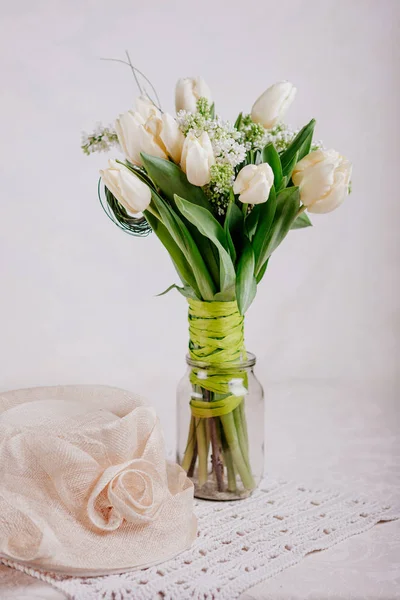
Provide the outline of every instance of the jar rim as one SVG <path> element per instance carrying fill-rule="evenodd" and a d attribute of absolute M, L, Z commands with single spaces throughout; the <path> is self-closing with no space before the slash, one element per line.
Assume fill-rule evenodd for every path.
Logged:
<path fill-rule="evenodd" d="M 246 352 L 248 358 L 239 361 L 226 363 L 212 363 L 205 361 L 196 360 L 191 358 L 189 354 L 186 355 L 186 361 L 188 365 L 192 367 L 206 369 L 217 368 L 218 370 L 227 371 L 237 370 L 238 368 L 243 369 L 253 367 L 256 363 L 256 356 L 250 352 Z"/>

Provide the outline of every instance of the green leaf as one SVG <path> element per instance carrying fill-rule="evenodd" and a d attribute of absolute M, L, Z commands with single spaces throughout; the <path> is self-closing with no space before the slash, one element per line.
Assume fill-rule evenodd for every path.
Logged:
<path fill-rule="evenodd" d="M 259 205 L 260 207 L 259 217 L 256 230 L 252 241 L 252 245 L 254 252 L 256 264 L 256 273 L 267 258 L 266 254 L 268 247 L 268 237 L 274 218 L 277 204 L 275 191 L 274 187 L 272 187 L 269 198 L 266 202 Z"/>
<path fill-rule="evenodd" d="M 174 194 L 186 198 L 191 202 L 212 212 L 212 207 L 205 194 L 201 188 L 190 183 L 185 174 L 176 164 L 170 161 L 149 155 L 145 153 L 140 153 L 147 172 L 151 178 L 160 189 L 169 201 L 174 205 Z"/>
<path fill-rule="evenodd" d="M 246 217 L 245 222 L 245 228 L 248 236 L 251 241 L 256 230 L 260 213 L 261 208 L 262 204 L 258 204 L 253 206 L 250 212 Z"/>
<path fill-rule="evenodd" d="M 145 167 L 148 174 L 166 197 L 174 208 L 176 209 L 174 194 L 185 198 L 192 203 L 203 207 L 211 212 L 212 208 L 208 200 L 203 191 L 200 187 L 192 185 L 188 180 L 184 172 L 173 162 L 155 157 L 142 153 L 141 155 Z M 220 276 L 218 266 L 218 253 L 214 251 L 213 245 L 196 230 L 198 229 L 184 219 L 184 222 L 195 242 L 211 276 L 215 284 L 218 284 Z"/>
<path fill-rule="evenodd" d="M 282 172 L 282 167 L 280 157 L 273 144 L 269 143 L 263 148 L 261 156 L 262 163 L 268 163 L 271 167 L 273 171 L 274 175 L 274 185 L 276 190 L 278 190 L 281 184 L 283 175 Z"/>
<path fill-rule="evenodd" d="M 278 191 L 280 191 L 286 187 L 288 183 L 288 179 L 285 175 L 284 177 L 283 175 L 280 187 Z"/>
<path fill-rule="evenodd" d="M 293 161 L 294 156 L 298 151 L 298 160 L 300 160 L 310 152 L 314 128 L 316 123 L 313 118 L 306 126 L 304 126 L 296 136 L 290 145 L 280 156 L 283 170 L 284 172 L 286 166 Z"/>
<path fill-rule="evenodd" d="M 240 314 L 244 315 L 254 299 L 257 291 L 257 283 L 254 275 L 255 265 L 254 251 L 249 241 L 245 236 L 244 241 L 243 251 L 238 262 L 236 281 L 236 297 Z"/>
<path fill-rule="evenodd" d="M 246 153 L 245 165 L 246 164 L 255 164 L 257 154 L 255 150 L 248 150 Z"/>
<path fill-rule="evenodd" d="M 154 190 L 152 193 L 152 202 L 159 214 L 163 223 L 173 239 L 183 253 L 191 267 L 200 293 L 203 300 L 210 301 L 215 293 L 215 286 L 205 263 L 188 229 L 182 219 L 173 210 Z M 201 209 L 208 213 L 205 209 Z"/>
<path fill-rule="evenodd" d="M 226 237 L 228 244 L 230 254 L 234 263 L 236 262 L 236 258 L 242 247 L 242 242 L 244 234 L 244 221 L 243 214 L 239 207 L 234 202 L 230 202 L 228 206 L 225 218 L 224 227 Z"/>
<path fill-rule="evenodd" d="M 234 127 L 239 130 L 242 122 L 243 117 L 243 113 L 241 112 L 238 116 L 234 124 Z"/>
<path fill-rule="evenodd" d="M 194 291 L 197 297 L 200 299 L 201 295 L 191 267 L 180 249 L 163 223 L 151 213 L 147 210 L 143 213 L 155 233 L 168 252 L 171 258 L 180 278 L 185 286 L 190 286 Z"/>
<path fill-rule="evenodd" d="M 220 291 L 226 290 L 234 285 L 235 277 L 235 271 L 233 263 L 229 253 L 229 247 L 224 230 L 220 224 L 209 211 L 199 206 L 195 205 L 180 197 L 175 194 L 175 201 L 178 208 L 182 215 L 188 219 L 191 223 L 195 225 L 202 234 L 210 239 L 216 246 L 218 250 L 220 259 Z"/>
<path fill-rule="evenodd" d="M 291 161 L 284 166 L 283 168 L 283 172 L 286 180 L 289 182 L 291 178 L 292 174 L 293 171 L 299 159 L 299 155 L 297 151 Z"/>
<path fill-rule="evenodd" d="M 268 233 L 263 243 L 262 251 L 256 259 L 256 278 L 260 274 L 264 263 L 279 245 L 290 230 L 291 226 L 297 215 L 300 204 L 298 187 L 292 186 L 280 192 L 277 197 L 276 202 L 276 209 L 273 221 Z"/>
<path fill-rule="evenodd" d="M 211 105 L 210 110 L 211 119 L 214 119 L 215 117 L 215 104 L 214 101 Z"/>
<path fill-rule="evenodd" d="M 172 285 L 162 292 L 156 295 L 157 298 L 166 294 L 173 289 L 175 289 L 182 295 L 187 298 L 192 298 L 196 299 L 198 298 L 191 287 L 187 286 L 181 287 L 175 284 L 172 284 Z"/>
<path fill-rule="evenodd" d="M 230 301 L 234 299 L 235 297 L 235 284 L 221 292 L 216 293 L 213 298 L 213 301 Z"/>
<path fill-rule="evenodd" d="M 256 281 L 258 285 L 260 281 L 261 281 L 267 269 L 269 261 L 269 259 L 267 259 L 262 266 L 257 276 L 256 277 Z"/>
<path fill-rule="evenodd" d="M 292 230 L 296 229 L 300 229 L 312 226 L 312 224 L 309 218 L 305 212 L 304 212 L 297 216 L 297 217 L 292 224 L 291 228 Z"/>

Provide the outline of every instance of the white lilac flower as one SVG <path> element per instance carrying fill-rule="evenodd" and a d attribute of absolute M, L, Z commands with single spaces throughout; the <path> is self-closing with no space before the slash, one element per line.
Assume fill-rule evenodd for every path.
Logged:
<path fill-rule="evenodd" d="M 202 98 L 198 100 L 196 114 L 185 111 L 179 111 L 177 118 L 181 129 L 185 136 L 189 135 L 199 137 L 205 131 L 209 134 L 216 163 L 211 167 L 211 179 L 208 185 L 204 188 L 207 195 L 215 206 L 218 214 L 224 214 L 229 200 L 229 195 L 234 179 L 234 168 L 245 160 L 246 154 L 246 147 L 243 141 L 243 134 L 227 121 L 222 120 L 219 116 L 213 117 L 211 107 L 206 99 Z"/>
<path fill-rule="evenodd" d="M 210 169 L 211 178 L 209 184 L 204 189 L 208 197 L 215 207 L 216 212 L 220 215 L 225 214 L 227 206 L 229 202 L 230 191 L 233 185 L 235 177 L 235 172 L 233 166 L 227 163 L 223 164 L 213 164 Z"/>
<path fill-rule="evenodd" d="M 297 134 L 299 130 L 294 130 L 282 122 L 272 129 L 267 131 L 263 126 L 253 121 L 250 115 L 243 115 L 238 130 L 234 125 L 218 116 L 214 117 L 209 102 L 204 98 L 200 98 L 197 103 L 197 111 L 193 113 L 182 110 L 178 112 L 177 119 L 181 130 L 185 136 L 189 135 L 199 137 L 205 131 L 209 134 L 216 163 L 211 167 L 211 180 L 203 189 L 214 206 L 218 214 L 223 215 L 229 202 L 229 197 L 235 174 L 235 168 L 245 161 L 247 152 L 251 150 L 262 150 L 266 144 L 272 142 L 279 153 L 285 151 Z M 314 142 L 310 149 L 314 150 L 322 148 L 322 142 Z"/>
<path fill-rule="evenodd" d="M 278 152 L 282 152 L 286 150 L 293 140 L 297 134 L 298 134 L 299 130 L 294 130 L 289 126 L 282 123 L 277 126 L 273 129 L 269 131 L 265 132 L 262 142 L 262 147 L 266 145 L 267 143 L 272 142 Z M 320 140 L 312 142 L 311 151 L 323 148 L 323 144 Z"/>
<path fill-rule="evenodd" d="M 119 146 L 117 135 L 114 129 L 110 126 L 105 127 L 98 123 L 94 132 L 90 134 L 82 133 L 81 147 L 84 153 L 88 155 L 97 152 L 106 152 L 110 150 L 112 146 Z"/>
<path fill-rule="evenodd" d="M 199 137 L 203 131 L 207 132 L 212 143 L 215 159 L 217 164 L 229 164 L 235 166 L 243 162 L 247 150 L 242 142 L 242 136 L 233 125 L 226 121 L 222 120 L 219 116 L 212 118 L 210 109 L 205 99 L 201 98 L 198 102 L 200 111 L 193 113 L 185 111 L 179 111 L 177 118 L 181 129 L 185 136 L 189 134 Z"/>

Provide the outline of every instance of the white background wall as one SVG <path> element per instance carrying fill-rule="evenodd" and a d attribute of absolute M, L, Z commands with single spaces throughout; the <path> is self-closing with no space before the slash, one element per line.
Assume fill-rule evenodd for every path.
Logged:
<path fill-rule="evenodd" d="M 313 116 L 318 120 L 316 136 L 354 161 L 353 193 L 344 206 L 330 215 L 315 216 L 313 229 L 293 232 L 276 253 L 247 318 L 247 347 L 259 356 L 258 374 L 267 391 L 274 386 L 314 381 L 323 396 L 324 385 L 351 385 L 361 381 L 394 400 L 399 357 L 399 246 L 400 212 L 398 188 L 399 153 L 399 26 L 400 4 L 399 0 L 267 0 L 193 1 L 17 0 L 1 3 L 0 33 L 1 67 L 0 356 L 0 389 L 62 383 L 105 383 L 135 390 L 148 396 L 161 414 L 169 444 L 174 437 L 174 388 L 183 371 L 187 340 L 186 301 L 174 292 L 160 299 L 154 296 L 177 279 L 168 256 L 155 237 L 136 239 L 123 234 L 107 220 L 97 201 L 97 171 L 106 161 L 105 154 L 86 158 L 80 151 L 80 130 L 90 130 L 96 121 L 111 122 L 119 112 L 129 109 L 137 92 L 129 70 L 121 64 L 100 62 L 99 57 L 121 57 L 127 47 L 135 64 L 155 82 L 165 108 L 172 111 L 175 80 L 182 75 L 203 74 L 213 91 L 218 112 L 231 119 L 250 105 L 267 86 L 284 77 L 297 85 L 299 94 L 287 117 L 292 126 L 301 126 Z M 338 402 L 349 403 L 353 398 L 338 394 Z"/>

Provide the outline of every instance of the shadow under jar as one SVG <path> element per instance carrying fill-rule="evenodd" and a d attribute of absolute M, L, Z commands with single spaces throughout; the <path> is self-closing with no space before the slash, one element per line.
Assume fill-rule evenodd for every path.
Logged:
<path fill-rule="evenodd" d="M 233 500 L 247 498 L 257 486 L 262 478 L 264 465 L 264 397 L 262 387 L 254 374 L 255 356 L 245 351 L 243 341 L 243 320 L 236 308 L 227 315 L 227 303 L 199 303 L 209 312 L 212 304 L 223 304 L 223 315 L 209 317 L 196 306 L 192 318 L 196 322 L 191 324 L 191 311 L 189 309 L 190 336 L 189 353 L 186 359 L 188 367 L 185 375 L 179 384 L 177 394 L 178 436 L 177 459 L 194 483 L 196 497 L 213 500 Z M 225 345 L 230 346 L 232 338 L 232 319 L 220 320 L 233 315 L 240 326 L 241 336 L 239 347 L 240 351 L 233 355 L 234 360 L 219 361 L 219 358 L 232 358 L 232 353 L 225 353 Z M 210 345 L 213 350 L 201 360 L 192 357 L 204 348 L 210 343 L 209 330 L 214 331 L 212 339 L 217 342 Z M 194 331 L 198 325 L 203 326 L 205 321 L 207 331 L 199 336 Z M 211 324 L 207 319 L 215 319 Z M 189 300 L 191 307 L 195 304 Z"/>

